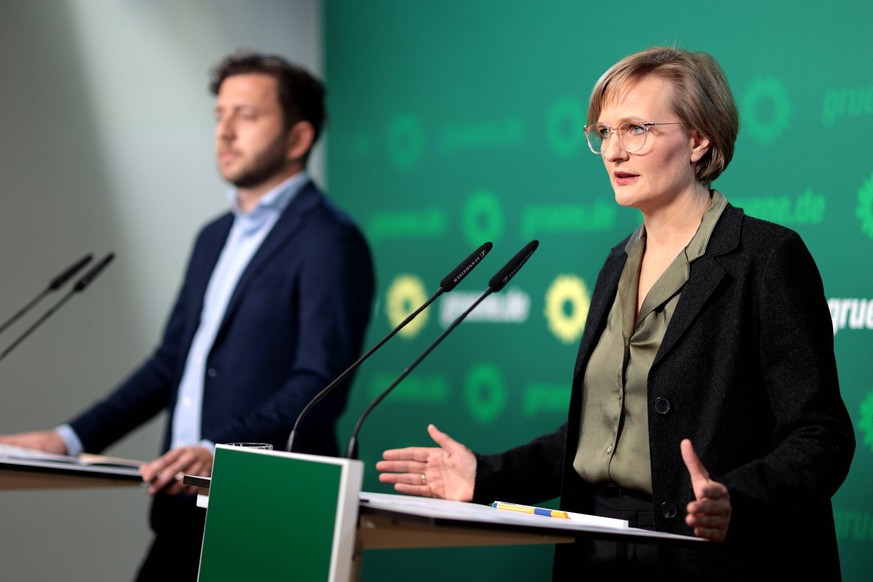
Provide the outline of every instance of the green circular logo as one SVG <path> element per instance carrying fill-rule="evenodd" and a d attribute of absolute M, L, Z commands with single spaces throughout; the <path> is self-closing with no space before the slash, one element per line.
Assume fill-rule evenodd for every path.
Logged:
<path fill-rule="evenodd" d="M 488 424 L 494 421 L 504 409 L 508 398 L 507 391 L 499 370 L 496 365 L 483 363 L 476 366 L 467 375 L 464 386 L 464 397 L 471 415 L 482 424 Z"/>
<path fill-rule="evenodd" d="M 860 420 L 858 425 L 863 437 L 863 444 L 873 453 L 873 391 L 869 391 L 861 404 L 860 411 Z"/>
<path fill-rule="evenodd" d="M 575 98 L 566 97 L 558 100 L 552 105 L 547 114 L 546 127 L 548 142 L 555 153 L 560 157 L 569 158 L 576 155 L 585 148 L 584 134 L 583 130 L 586 120 L 584 109 Z"/>
<path fill-rule="evenodd" d="M 504 230 L 504 219 L 502 210 L 496 195 L 489 191 L 477 191 L 470 196 L 463 210 L 463 229 L 468 242 L 474 245 L 478 245 L 485 241 L 497 242 Z"/>
<path fill-rule="evenodd" d="M 389 157 L 396 167 L 402 170 L 410 169 L 417 164 L 421 157 L 424 149 L 424 132 L 419 119 L 411 115 L 398 115 L 390 124 L 388 128 L 387 143 Z"/>
<path fill-rule="evenodd" d="M 792 113 L 792 105 L 782 81 L 771 77 L 756 79 L 747 90 L 744 97 L 742 110 L 744 125 L 754 139 L 763 144 L 768 145 L 775 141 L 789 126 Z"/>
<path fill-rule="evenodd" d="M 861 221 L 861 231 L 873 240 L 873 174 L 871 174 L 858 192 L 858 205 L 856 211 L 856 215 Z"/>

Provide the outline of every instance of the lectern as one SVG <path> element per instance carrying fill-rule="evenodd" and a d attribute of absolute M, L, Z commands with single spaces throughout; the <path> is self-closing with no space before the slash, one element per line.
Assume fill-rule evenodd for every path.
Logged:
<path fill-rule="evenodd" d="M 706 542 L 698 538 L 632 528 L 620 520 L 576 514 L 569 520 L 497 510 L 486 505 L 361 491 L 363 465 L 360 461 L 218 445 L 211 478 L 186 476 L 184 483 L 202 488 L 197 503 L 207 511 L 200 567 L 200 582 L 263 580 L 354 582 L 360 577 L 364 549 L 375 549 L 569 543 L 581 537 L 646 541 L 661 544 L 693 544 Z"/>

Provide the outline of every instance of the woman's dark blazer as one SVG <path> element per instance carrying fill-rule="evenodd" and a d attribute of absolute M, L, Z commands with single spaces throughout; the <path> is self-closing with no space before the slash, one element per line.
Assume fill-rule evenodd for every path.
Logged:
<path fill-rule="evenodd" d="M 840 579 L 839 564 L 831 498 L 847 476 L 855 446 L 853 428 L 839 389 L 831 319 L 818 268 L 800 236 L 787 228 L 747 216 L 729 204 L 716 225 L 704 256 L 695 261 L 648 377 L 648 413 L 655 524 L 658 531 L 694 535 L 685 524 L 686 506 L 693 497 L 690 479 L 680 454 L 680 441 L 688 437 L 712 478 L 728 486 L 733 512 L 725 543 L 702 542 L 689 547 L 669 545 L 659 548 L 659 559 L 666 575 L 701 574 L 729 580 L 750 572 L 786 579 L 818 572 L 827 580 Z M 580 427 L 580 385 L 587 363 L 604 328 L 625 260 L 624 241 L 612 249 L 598 277 L 575 367 L 568 422 L 556 432 L 499 455 L 479 456 L 475 500 L 512 499 L 531 503 L 560 496 L 562 509 L 593 514 L 593 488 L 580 479 L 572 466 Z M 584 577 L 586 543 L 557 545 L 554 576 L 557 581 Z"/>

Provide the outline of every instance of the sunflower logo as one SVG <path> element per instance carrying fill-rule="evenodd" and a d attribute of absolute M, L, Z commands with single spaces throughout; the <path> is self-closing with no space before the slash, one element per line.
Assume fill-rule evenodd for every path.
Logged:
<path fill-rule="evenodd" d="M 578 340 L 583 330 L 590 305 L 590 294 L 584 282 L 575 275 L 565 274 L 557 277 L 552 283 L 547 291 L 545 299 L 545 315 L 550 331 L 561 341 L 568 344 Z"/>
<path fill-rule="evenodd" d="M 861 221 L 861 231 L 873 240 L 873 173 L 867 180 L 862 186 L 858 194 L 858 206 L 856 210 L 856 215 Z"/>
<path fill-rule="evenodd" d="M 392 282 L 387 292 L 386 313 L 389 323 L 392 328 L 400 324 L 406 317 L 427 300 L 427 295 L 423 283 L 420 278 L 407 274 L 399 274 Z M 428 321 L 428 310 L 424 310 L 397 333 L 407 339 L 415 337 Z"/>
<path fill-rule="evenodd" d="M 742 110 L 744 124 L 753 138 L 760 143 L 768 145 L 775 141 L 789 126 L 792 113 L 792 104 L 781 80 L 771 77 L 756 79 L 745 93 Z"/>

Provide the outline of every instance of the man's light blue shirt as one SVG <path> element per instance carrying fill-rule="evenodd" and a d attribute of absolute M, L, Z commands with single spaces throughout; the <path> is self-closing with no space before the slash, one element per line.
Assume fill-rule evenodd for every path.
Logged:
<path fill-rule="evenodd" d="M 301 172 L 289 178 L 263 196 L 249 213 L 245 213 L 240 210 L 237 189 L 230 189 L 228 195 L 234 217 L 234 221 L 220 256 L 210 278 L 206 291 L 199 326 L 189 350 L 173 417 L 171 448 L 201 444 L 213 450 L 215 444 L 204 440 L 200 434 L 203 393 L 207 359 L 232 294 L 244 270 L 284 210 L 299 190 L 309 179 L 307 172 Z M 75 456 L 84 451 L 81 441 L 69 425 L 62 425 L 56 429 L 67 444 L 68 454 Z"/>

